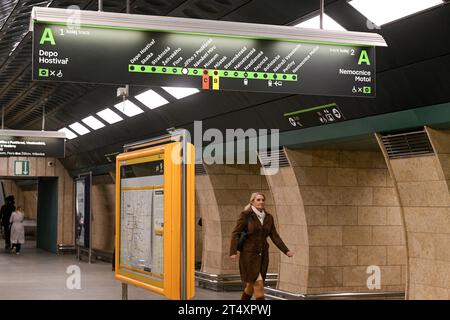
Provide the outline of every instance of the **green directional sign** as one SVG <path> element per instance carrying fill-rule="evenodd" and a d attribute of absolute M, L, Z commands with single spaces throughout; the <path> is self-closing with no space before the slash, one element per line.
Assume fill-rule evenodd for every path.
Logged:
<path fill-rule="evenodd" d="M 220 34 L 174 32 L 167 30 L 153 30 L 125 28 L 114 28 L 97 25 L 57 23 L 41 21 L 34 21 L 33 30 L 33 79 L 44 81 L 83 82 L 111 84 L 121 84 L 126 83 L 134 85 L 189 87 L 207 90 L 227 90 L 360 97 L 376 97 L 375 77 L 376 73 L 375 48 L 369 45 L 353 45 L 346 43 L 329 43 L 329 42 L 242 37 Z"/>
<path fill-rule="evenodd" d="M 30 174 L 30 161 L 26 160 L 18 160 L 14 161 L 14 175 L 17 176 L 29 176 Z"/>

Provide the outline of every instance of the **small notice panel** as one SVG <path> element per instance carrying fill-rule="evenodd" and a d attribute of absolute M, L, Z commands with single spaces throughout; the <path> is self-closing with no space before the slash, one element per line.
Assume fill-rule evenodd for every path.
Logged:
<path fill-rule="evenodd" d="M 54 24 L 40 21 L 34 21 L 33 42 L 33 80 L 100 83 L 120 85 L 124 83 L 135 85 L 158 86 L 176 86 L 189 87 L 207 90 L 228 90 L 358 97 L 375 97 L 376 92 L 375 79 L 375 48 L 371 46 L 303 41 L 267 39 L 221 35 L 179 33 L 165 30 L 125 29 L 91 25 L 71 25 L 63 23 Z"/>
<path fill-rule="evenodd" d="M 173 299 L 180 299 L 181 287 L 181 227 L 181 192 L 182 184 L 181 179 L 182 173 L 181 164 L 171 157 L 179 153 L 179 143 L 175 142 L 151 148 L 120 154 L 116 158 L 116 279 L 147 289 Z M 187 187 L 190 191 L 187 200 L 187 244 L 187 274 L 185 286 L 187 290 L 187 299 L 191 298 L 194 293 L 194 220 L 193 177 L 194 173 L 193 165 L 189 165 L 187 172 Z"/>

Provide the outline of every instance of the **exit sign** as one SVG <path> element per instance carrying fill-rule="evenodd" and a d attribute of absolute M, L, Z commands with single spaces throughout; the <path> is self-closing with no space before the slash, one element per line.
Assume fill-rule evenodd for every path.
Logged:
<path fill-rule="evenodd" d="M 14 175 L 17 176 L 29 176 L 30 174 L 30 161 L 26 160 L 18 160 L 14 161 Z"/>

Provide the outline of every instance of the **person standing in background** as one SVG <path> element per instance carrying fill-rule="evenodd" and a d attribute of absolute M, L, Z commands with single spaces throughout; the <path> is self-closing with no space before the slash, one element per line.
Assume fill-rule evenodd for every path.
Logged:
<path fill-rule="evenodd" d="M 12 214 L 10 218 L 10 223 L 12 223 L 11 228 L 11 241 L 12 245 L 11 252 L 14 252 L 14 247 L 15 249 L 16 254 L 20 254 L 21 246 L 21 245 L 25 243 L 25 234 L 23 221 L 24 219 L 24 214 L 21 207 L 19 205 L 17 208 Z"/>
<path fill-rule="evenodd" d="M 5 240 L 5 250 L 9 250 L 11 246 L 10 237 L 10 218 L 12 214 L 15 210 L 15 200 L 13 195 L 11 195 L 7 197 L 6 196 L 5 203 L 0 210 L 1 226 L 3 227 Z"/>

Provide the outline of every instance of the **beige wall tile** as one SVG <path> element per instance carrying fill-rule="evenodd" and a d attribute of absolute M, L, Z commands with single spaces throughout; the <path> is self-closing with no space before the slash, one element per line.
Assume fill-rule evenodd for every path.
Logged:
<path fill-rule="evenodd" d="M 386 168 L 385 162 L 381 152 L 375 152 L 353 151 L 341 151 L 340 156 L 339 163 L 341 167 L 358 168 Z"/>
<path fill-rule="evenodd" d="M 237 178 L 237 188 L 242 189 L 246 189 L 251 190 L 255 189 L 256 190 L 261 189 L 262 184 L 261 181 L 264 176 L 256 175 L 238 175 Z M 236 186 L 235 186 L 231 188 L 236 188 Z"/>
<path fill-rule="evenodd" d="M 366 266 L 375 265 L 381 266 L 387 264 L 387 253 L 386 246 L 358 246 L 358 265 Z"/>
<path fill-rule="evenodd" d="M 358 207 L 358 212 L 357 221 L 359 225 L 386 225 L 387 223 L 387 208 L 385 207 Z"/>
<path fill-rule="evenodd" d="M 405 246 L 386 246 L 387 252 L 387 264 L 390 265 L 406 265 L 407 259 Z"/>
<path fill-rule="evenodd" d="M 357 246 L 329 246 L 327 251 L 328 255 L 328 266 L 350 266 L 357 265 Z"/>
<path fill-rule="evenodd" d="M 399 285 L 402 283 L 401 276 L 401 266 L 382 266 L 380 267 L 381 271 L 381 281 L 382 285 Z"/>
<path fill-rule="evenodd" d="M 398 226 L 374 226 L 372 230 L 372 245 L 403 245 L 405 244 L 403 236 L 403 231 L 402 227 Z"/>
<path fill-rule="evenodd" d="M 449 130 L 437 129 L 433 129 L 427 126 L 426 130 L 431 141 L 437 153 L 450 153 L 450 144 L 449 142 L 450 132 Z"/>
<path fill-rule="evenodd" d="M 414 182 L 398 183 L 399 194 L 402 200 L 403 206 L 448 206 L 450 202 L 449 194 L 447 185 L 445 181 L 427 181 L 425 182 Z"/>
<path fill-rule="evenodd" d="M 372 188 L 368 187 L 341 187 L 343 188 L 338 190 L 340 190 L 341 196 L 340 204 L 345 205 L 361 205 L 366 206 L 374 204 L 374 193 L 372 192 Z"/>
<path fill-rule="evenodd" d="M 361 266 L 357 266 L 355 267 L 343 267 L 343 285 L 346 286 L 362 286 L 366 287 L 366 285 L 367 279 L 370 275 L 366 273 L 367 269 L 366 267 Z"/>
<path fill-rule="evenodd" d="M 365 226 L 345 226 L 347 227 L 343 227 L 343 245 L 370 245 L 372 242 L 372 232 L 371 227 Z"/>
<path fill-rule="evenodd" d="M 357 207 L 353 206 L 328 206 L 328 225 L 356 225 L 358 224 L 358 220 Z"/>
<path fill-rule="evenodd" d="M 312 164 L 313 166 L 324 167 L 337 167 L 338 165 L 339 157 L 339 153 L 338 151 L 330 150 L 312 150 Z"/>
<path fill-rule="evenodd" d="M 325 205 L 338 205 L 342 204 L 342 198 L 340 189 L 335 187 L 326 187 L 316 186 L 306 187 L 303 186 L 299 187 L 303 200 L 304 205 L 316 205 L 320 206 Z"/>
<path fill-rule="evenodd" d="M 429 207 L 405 207 L 404 210 L 406 226 L 409 232 L 429 232 L 446 233 L 450 233 L 450 213 L 449 208 Z"/>
<path fill-rule="evenodd" d="M 435 250 L 435 258 L 442 261 L 449 262 L 450 260 L 450 234 L 448 233 L 443 234 L 441 233 L 433 233 L 432 236 L 433 241 Z M 450 275 L 450 270 L 449 273 Z M 450 289 L 450 284 L 449 287 Z"/>
<path fill-rule="evenodd" d="M 430 181 L 440 180 L 439 179 L 437 168 L 436 156 L 425 156 L 421 157 L 417 157 L 398 159 L 394 159 L 390 161 L 395 177 L 398 182 Z"/>
<path fill-rule="evenodd" d="M 327 186 L 327 168 L 317 167 L 295 167 L 293 168 L 298 185 L 307 186 Z"/>
<path fill-rule="evenodd" d="M 320 246 L 329 245 L 333 246 L 342 245 L 343 237 L 342 231 L 342 227 L 334 226 L 312 226 L 308 228 L 309 242 L 310 246 Z"/>
<path fill-rule="evenodd" d="M 434 241 L 432 235 L 427 233 L 423 233 L 409 232 L 408 235 L 408 242 L 409 250 L 408 254 L 409 258 L 435 259 L 435 246 Z"/>
<path fill-rule="evenodd" d="M 238 189 L 238 183 L 237 185 L 238 175 L 225 175 L 221 174 L 223 175 L 210 175 L 209 177 L 211 181 L 211 185 L 212 185 L 214 189 Z M 259 182 L 258 184 L 258 188 L 260 186 Z"/>
<path fill-rule="evenodd" d="M 312 155 L 311 151 L 305 150 L 291 150 L 286 148 L 286 154 L 290 162 L 293 167 L 300 166 L 312 166 Z"/>
<path fill-rule="evenodd" d="M 399 202 L 398 199 L 397 194 L 394 188 L 389 187 L 385 188 L 379 187 L 374 187 L 373 190 L 373 205 L 378 206 L 399 206 Z"/>
<path fill-rule="evenodd" d="M 328 248 L 325 246 L 320 247 L 316 246 L 311 246 L 309 249 L 309 265 L 312 266 L 327 266 L 327 254 Z"/>
<path fill-rule="evenodd" d="M 341 286 L 343 281 L 342 276 L 342 268 L 336 267 L 310 267 L 309 270 L 308 283 L 308 287 L 316 287 L 337 286 Z"/>
<path fill-rule="evenodd" d="M 358 182 L 357 182 L 359 186 L 374 186 L 383 187 L 387 186 L 387 169 L 358 169 Z"/>
<path fill-rule="evenodd" d="M 357 169 L 347 168 L 328 168 L 328 185 L 331 186 L 356 186 L 358 181 L 358 171 Z"/>
<path fill-rule="evenodd" d="M 403 225 L 402 214 L 401 208 L 399 207 L 386 207 L 387 219 L 387 225 Z"/>
<path fill-rule="evenodd" d="M 305 206 L 305 213 L 307 224 L 308 226 L 321 225 L 326 225 L 328 224 L 327 219 L 328 214 L 327 211 L 328 211 L 327 206 Z"/>

